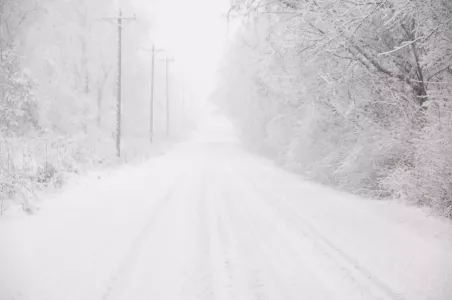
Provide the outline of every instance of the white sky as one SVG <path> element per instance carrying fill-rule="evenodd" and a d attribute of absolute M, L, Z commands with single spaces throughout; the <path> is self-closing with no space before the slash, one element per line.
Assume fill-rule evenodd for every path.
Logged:
<path fill-rule="evenodd" d="M 196 94 L 206 94 L 211 90 L 215 82 L 215 72 L 225 46 L 226 21 L 221 15 L 228 10 L 230 1 L 226 0 L 163 0 L 159 11 L 155 35 L 153 39 L 158 47 L 167 49 L 176 60 L 176 64 L 179 74 L 183 72 L 188 84 L 195 90 Z"/>

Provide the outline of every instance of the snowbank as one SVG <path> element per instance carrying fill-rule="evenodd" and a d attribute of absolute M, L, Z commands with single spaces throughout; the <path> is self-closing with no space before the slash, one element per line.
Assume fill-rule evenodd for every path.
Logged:
<path fill-rule="evenodd" d="M 14 293 L 15 299 L 52 300 L 72 299 L 76 300 L 101 299 L 107 288 L 109 283 L 148 220 L 149 214 L 164 197 L 173 181 L 177 179 L 178 173 L 177 165 L 183 162 L 172 159 L 169 164 L 163 155 L 138 167 L 124 166 L 116 171 L 101 173 L 92 172 L 82 179 L 66 187 L 61 194 L 56 194 L 40 205 L 40 212 L 32 216 L 17 216 L 14 211 L 8 212 L 0 221 L 0 300 L 12 299 L 10 295 Z"/>

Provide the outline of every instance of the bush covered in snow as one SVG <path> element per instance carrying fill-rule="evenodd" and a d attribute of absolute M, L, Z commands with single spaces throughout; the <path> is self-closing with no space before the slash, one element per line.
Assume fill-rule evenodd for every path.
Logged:
<path fill-rule="evenodd" d="M 452 4 L 446 1 L 429 0 L 351 1 L 326 0 L 322 1 L 256 1 L 238 0 L 231 10 L 231 19 L 240 24 L 228 53 L 221 73 L 222 81 L 213 98 L 223 107 L 242 129 L 242 139 L 257 150 L 266 149 L 265 153 L 283 165 L 309 178 L 355 193 L 377 198 L 402 198 L 412 203 L 433 207 L 437 213 L 451 217 L 452 198 L 450 149 L 452 144 L 452 117 L 449 103 L 452 93 L 452 22 Z"/>

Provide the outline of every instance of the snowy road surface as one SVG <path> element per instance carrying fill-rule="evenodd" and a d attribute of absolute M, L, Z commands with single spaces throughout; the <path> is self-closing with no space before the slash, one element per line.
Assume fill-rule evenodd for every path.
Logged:
<path fill-rule="evenodd" d="M 437 299 L 452 300 L 452 227 L 446 222 L 425 216 L 420 210 L 382 202 L 359 199 L 308 183 L 276 167 L 266 160 L 247 153 L 230 140 L 211 140 L 219 134 L 203 133 L 193 142 L 181 144 L 166 154 L 138 167 L 128 167 L 98 179 L 97 175 L 69 188 L 60 196 L 44 204 L 39 215 L 26 218 L 6 218 L 0 221 L 0 237 L 6 246 L 0 252 L 4 289 L 15 290 L 16 299 L 51 300 L 114 300 L 269 299 L 274 300 L 297 299 L 401 299 L 412 300 Z"/>

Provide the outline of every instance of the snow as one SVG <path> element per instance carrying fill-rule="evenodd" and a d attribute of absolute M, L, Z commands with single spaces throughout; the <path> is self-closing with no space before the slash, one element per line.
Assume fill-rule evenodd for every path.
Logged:
<path fill-rule="evenodd" d="M 113 174 L 107 174 L 100 179 L 94 174 L 66 189 L 63 194 L 41 205 L 38 215 L 13 219 L 8 218 L 0 223 L 0 235 L 2 243 L 2 252 L 10 251 L 0 255 L 3 276 L 8 277 L 9 281 L 15 280 L 19 290 L 25 287 L 32 299 L 98 299 L 102 294 L 112 275 L 138 236 L 140 231 L 157 202 L 167 191 L 177 176 L 174 172 L 174 168 L 166 169 L 171 164 L 165 164 L 165 158 L 161 157 L 138 167 L 124 168 Z M 11 282 L 0 281 L 11 288 Z M 152 193 L 146 190 L 151 187 Z"/>
<path fill-rule="evenodd" d="M 223 117 L 210 114 L 202 124 L 193 141 L 179 144 L 162 156 L 152 158 L 144 164 L 124 167 L 106 174 L 94 173 L 44 202 L 38 214 L 31 216 L 8 215 L 0 220 L 0 290 L 6 295 L 0 298 L 7 300 L 6 292 L 15 293 L 17 299 L 35 300 L 148 299 L 408 299 L 452 299 L 452 225 L 447 221 L 428 216 L 422 210 L 395 203 L 371 201 L 344 194 L 303 180 L 274 166 L 271 162 L 243 151 L 234 137 L 233 129 Z"/>

